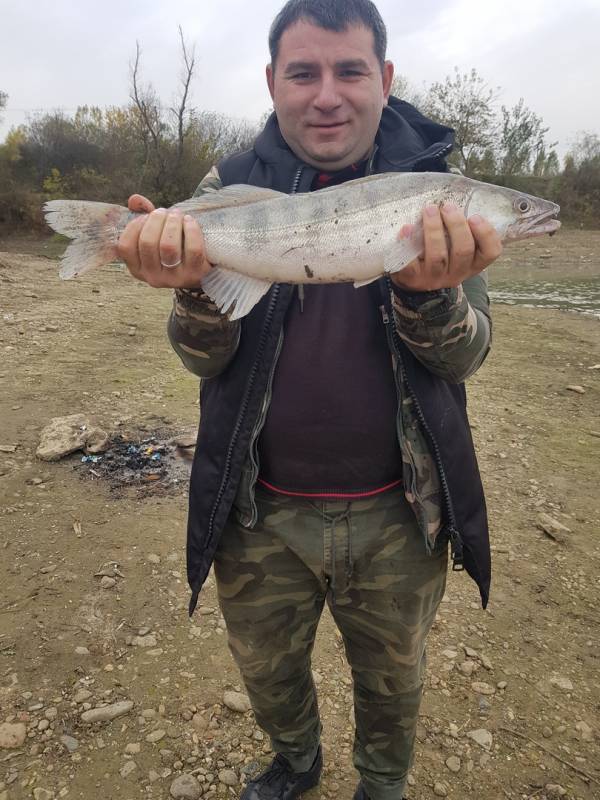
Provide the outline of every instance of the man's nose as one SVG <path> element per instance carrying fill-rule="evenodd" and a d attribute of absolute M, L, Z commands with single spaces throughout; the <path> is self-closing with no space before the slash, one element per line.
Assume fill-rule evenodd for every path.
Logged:
<path fill-rule="evenodd" d="M 337 82 L 333 76 L 323 76 L 320 82 L 318 92 L 314 100 L 315 107 L 324 112 L 329 112 L 340 106 L 342 101 Z"/>

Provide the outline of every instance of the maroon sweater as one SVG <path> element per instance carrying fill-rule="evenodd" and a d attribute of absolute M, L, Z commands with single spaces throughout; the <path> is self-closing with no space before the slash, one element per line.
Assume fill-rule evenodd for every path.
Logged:
<path fill-rule="evenodd" d="M 351 284 L 309 284 L 304 286 L 304 301 L 295 300 L 291 305 L 285 321 L 283 345 L 274 376 L 271 401 L 264 427 L 259 438 L 260 482 L 272 490 L 305 496 L 356 495 L 376 493 L 399 483 L 401 476 L 401 456 L 396 432 L 397 396 L 390 353 L 378 306 L 371 293 L 378 290 L 375 284 L 357 289 Z M 350 168 L 335 176 L 317 176 L 315 189 L 361 176 L 361 169 Z"/>

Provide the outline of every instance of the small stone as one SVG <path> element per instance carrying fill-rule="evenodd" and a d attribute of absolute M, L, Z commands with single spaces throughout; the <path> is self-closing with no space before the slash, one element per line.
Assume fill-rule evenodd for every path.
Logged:
<path fill-rule="evenodd" d="M 146 741 L 150 743 L 156 743 L 165 737 L 166 731 L 161 729 L 157 729 L 148 734 L 145 738 Z"/>
<path fill-rule="evenodd" d="M 556 541 L 563 543 L 567 541 L 569 537 L 566 535 L 571 533 L 570 529 L 546 513 L 540 513 L 538 517 L 537 526 L 547 535 Z"/>
<path fill-rule="evenodd" d="M 577 393 L 582 395 L 586 392 L 585 388 L 580 385 L 568 385 L 567 384 L 566 389 L 572 392 Z"/>
<path fill-rule="evenodd" d="M 499 690 L 503 690 L 506 689 L 507 686 L 507 682 L 505 681 L 500 681 L 497 683 L 497 687 Z"/>
<path fill-rule="evenodd" d="M 465 676 L 469 677 L 477 670 L 477 664 L 471 660 L 467 660 L 458 665 L 459 671 Z"/>
<path fill-rule="evenodd" d="M 567 790 L 560 785 L 556 784 L 547 784 L 545 787 L 545 791 L 547 800 L 559 800 L 567 794 Z"/>
<path fill-rule="evenodd" d="M 442 656 L 447 659 L 453 659 L 457 658 L 458 654 L 457 651 L 451 649 L 447 649 L 443 651 L 442 652 Z"/>
<path fill-rule="evenodd" d="M 89 655 L 89 650 L 87 647 L 83 646 L 77 646 L 75 649 L 75 654 L 80 655 Z"/>
<path fill-rule="evenodd" d="M 447 790 L 445 786 L 439 782 L 435 782 L 433 790 L 435 795 L 439 797 L 447 797 Z"/>
<path fill-rule="evenodd" d="M 73 753 L 78 749 L 79 745 L 78 740 L 71 736 L 65 734 L 60 737 L 60 741 L 64 746 L 69 753 Z"/>
<path fill-rule="evenodd" d="M 156 647 L 157 643 L 156 635 L 151 634 L 143 636 L 134 636 L 132 639 L 132 645 L 135 646 L 145 648 Z"/>
<path fill-rule="evenodd" d="M 238 779 L 236 773 L 232 770 L 227 769 L 223 769 L 218 772 L 219 781 L 227 786 L 236 786 L 238 783 Z"/>
<path fill-rule="evenodd" d="M 184 773 L 174 779 L 170 787 L 170 794 L 172 798 L 183 798 L 186 800 L 199 800 L 202 790 L 198 780 L 191 774 Z"/>
<path fill-rule="evenodd" d="M 26 737 L 26 726 L 22 723 L 3 723 L 0 727 L 0 748 L 7 749 L 19 748 L 24 742 Z"/>
<path fill-rule="evenodd" d="M 161 563 L 161 559 L 159 555 L 154 553 L 152 553 L 147 556 L 147 559 L 149 563 L 157 565 Z"/>
<path fill-rule="evenodd" d="M 476 682 L 471 683 L 471 689 L 475 692 L 479 694 L 486 695 L 491 695 L 495 694 L 496 690 L 493 686 L 485 682 Z"/>
<path fill-rule="evenodd" d="M 41 787 L 37 787 L 33 789 L 33 796 L 35 800 L 53 800 L 54 796 L 53 792 Z"/>
<path fill-rule="evenodd" d="M 131 755 L 135 754 L 139 754 L 141 750 L 141 743 L 128 743 L 125 748 L 125 753 Z"/>
<path fill-rule="evenodd" d="M 551 684 L 565 691 L 572 691 L 574 687 L 570 679 L 563 676 L 557 675 L 553 675 L 550 679 L 550 684 Z"/>
<path fill-rule="evenodd" d="M 461 763 L 460 759 L 456 756 L 451 756 L 444 762 L 449 770 L 454 773 L 458 773 L 461 767 Z"/>
<path fill-rule="evenodd" d="M 82 713 L 81 718 L 84 723 L 92 723 L 105 721 L 109 721 L 124 715 L 130 712 L 134 705 L 132 701 L 120 701 L 113 704 L 98 708 L 91 709 Z"/>
<path fill-rule="evenodd" d="M 101 588 L 106 589 L 113 588 L 116 584 L 116 579 L 106 576 L 101 578 L 100 584 Z"/>
<path fill-rule="evenodd" d="M 544 738 L 551 738 L 553 734 L 553 732 L 551 728 L 547 726 L 545 726 L 542 730 L 542 734 Z"/>
<path fill-rule="evenodd" d="M 192 724 L 195 729 L 196 730 L 201 733 L 206 731 L 209 724 L 209 720 L 203 715 L 199 713 L 195 713 L 192 718 Z"/>
<path fill-rule="evenodd" d="M 580 721 L 575 725 L 575 729 L 579 732 L 580 736 L 579 738 L 584 741 L 594 741 L 594 732 L 592 728 L 584 721 Z"/>
<path fill-rule="evenodd" d="M 484 729 L 476 729 L 468 732 L 467 736 L 478 744 L 478 745 L 487 750 L 491 748 L 493 740 L 492 734 L 488 730 Z"/>
<path fill-rule="evenodd" d="M 251 709 L 251 704 L 247 695 L 239 692 L 228 691 L 224 693 L 223 701 L 226 706 L 232 710 L 241 713 L 245 713 Z"/>
<path fill-rule="evenodd" d="M 37 727 L 39 731 L 45 731 L 50 725 L 50 724 L 49 720 L 44 718 L 40 720 Z"/>
<path fill-rule="evenodd" d="M 78 703 L 82 703 L 92 697 L 92 692 L 86 689 L 82 688 L 77 691 L 73 698 L 74 702 Z"/>
<path fill-rule="evenodd" d="M 137 764 L 133 760 L 129 760 L 131 761 L 126 762 L 123 767 L 119 771 L 122 778 L 126 778 L 134 772 L 137 768 Z"/>

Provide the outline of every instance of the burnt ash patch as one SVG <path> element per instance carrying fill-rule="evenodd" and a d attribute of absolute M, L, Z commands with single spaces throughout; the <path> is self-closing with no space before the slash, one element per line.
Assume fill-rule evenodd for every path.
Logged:
<path fill-rule="evenodd" d="M 85 479 L 106 481 L 113 492 L 131 488 L 143 494 L 160 493 L 176 494 L 187 490 L 194 450 L 194 447 L 181 447 L 176 444 L 177 436 L 158 433 L 142 438 L 134 436 L 119 434 L 109 440 L 108 449 L 103 453 L 96 455 L 79 455 L 73 468 Z"/>

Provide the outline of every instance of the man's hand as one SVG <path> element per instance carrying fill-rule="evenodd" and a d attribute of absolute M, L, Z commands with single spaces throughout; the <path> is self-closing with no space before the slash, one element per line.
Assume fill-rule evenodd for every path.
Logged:
<path fill-rule="evenodd" d="M 200 227 L 191 216 L 183 214 L 177 210 L 156 209 L 148 199 L 140 195 L 132 195 L 128 202 L 129 210 L 143 213 L 143 215 L 129 223 L 119 239 L 118 252 L 133 276 L 157 288 L 199 288 L 202 279 L 209 271 L 212 265 L 206 260 L 204 242 Z"/>
<path fill-rule="evenodd" d="M 479 273 L 500 256 L 502 249 L 500 237 L 491 224 L 477 214 L 467 220 L 460 209 L 452 203 L 445 203 L 440 210 L 434 205 L 426 207 L 423 214 L 424 254 L 400 271 L 391 275 L 392 281 L 401 289 L 420 292 L 456 287 L 469 277 Z M 415 226 L 405 225 L 400 232 L 400 238 L 406 238 L 412 235 Z"/>

